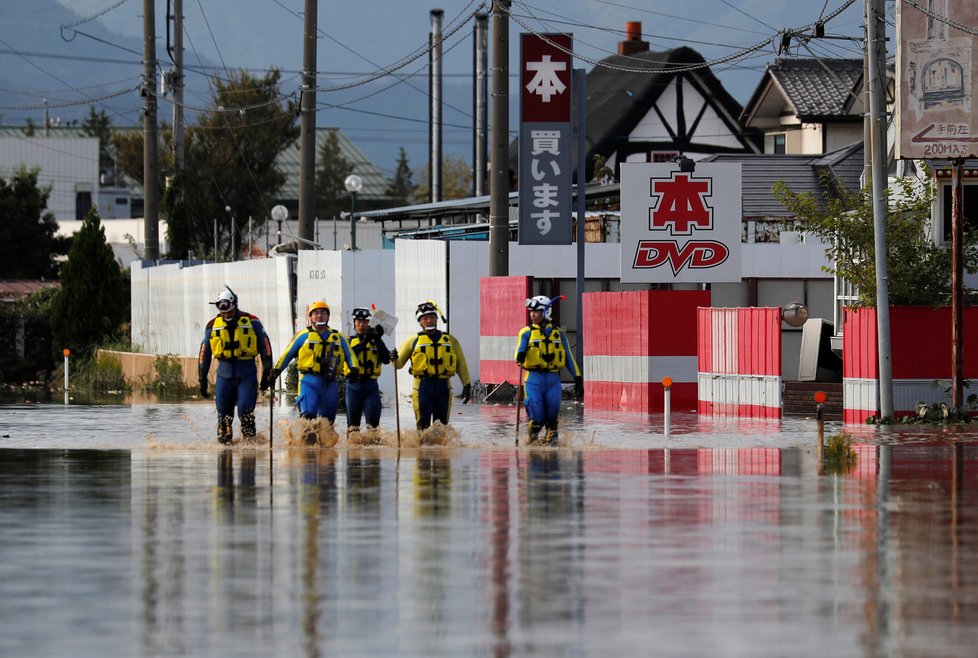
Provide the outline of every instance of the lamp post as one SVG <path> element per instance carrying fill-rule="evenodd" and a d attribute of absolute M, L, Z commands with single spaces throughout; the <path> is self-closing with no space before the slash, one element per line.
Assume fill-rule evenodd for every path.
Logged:
<path fill-rule="evenodd" d="M 361 177 L 355 174 L 351 174 L 345 178 L 344 183 L 345 187 L 351 194 L 350 233 L 351 231 L 351 250 L 355 251 L 357 249 L 356 242 L 356 220 L 355 216 L 356 206 L 356 195 L 362 188 L 362 181 Z"/>
<path fill-rule="evenodd" d="M 283 221 L 287 220 L 289 215 L 288 210 L 284 205 L 275 205 L 271 210 L 271 218 L 276 221 L 278 227 L 277 244 L 281 245 L 281 233 Z"/>

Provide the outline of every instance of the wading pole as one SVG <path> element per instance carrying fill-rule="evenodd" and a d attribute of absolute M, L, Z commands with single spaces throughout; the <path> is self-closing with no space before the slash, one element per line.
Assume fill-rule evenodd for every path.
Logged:
<path fill-rule="evenodd" d="M 67 405 L 69 401 L 69 362 L 70 350 L 66 348 L 63 350 L 64 362 L 64 403 Z"/>
<path fill-rule="evenodd" d="M 273 427 L 274 405 L 274 390 L 275 382 L 272 382 L 269 388 L 270 411 L 269 430 L 269 448 L 271 452 L 273 443 Z"/>
<path fill-rule="evenodd" d="M 518 447 L 519 441 L 520 416 L 521 410 L 521 393 L 523 377 L 523 368 L 521 363 L 519 369 L 519 377 L 517 385 L 516 397 L 517 407 L 516 423 L 515 446 Z"/>
<path fill-rule="evenodd" d="M 397 367 L 395 361 L 394 368 L 394 387 L 395 399 L 394 403 L 395 409 L 397 443 L 397 446 L 400 450 L 401 439 L 399 413 L 399 404 Z M 398 454 L 398 460 L 399 458 L 399 452 Z"/>

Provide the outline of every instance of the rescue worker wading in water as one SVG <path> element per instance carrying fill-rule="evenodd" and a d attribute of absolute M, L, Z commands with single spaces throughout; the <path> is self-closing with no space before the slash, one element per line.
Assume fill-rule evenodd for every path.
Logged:
<path fill-rule="evenodd" d="M 324 417 L 334 424 L 338 405 L 338 388 L 336 378 L 344 364 L 351 369 L 357 369 L 357 362 L 344 335 L 328 326 L 330 314 L 329 306 L 323 301 L 315 301 L 309 307 L 308 316 L 310 323 L 306 329 L 297 333 L 272 370 L 272 382 L 276 379 L 292 360 L 296 359 L 299 378 L 297 405 L 301 417 L 308 419 Z M 316 439 L 306 436 L 307 441 Z"/>
<path fill-rule="evenodd" d="M 218 360 L 215 399 L 218 416 L 218 442 L 228 445 L 232 440 L 232 424 L 236 405 L 241 425 L 242 436 L 248 440 L 256 437 L 256 429 L 254 411 L 257 401 L 258 387 L 256 357 L 260 357 L 262 364 L 261 390 L 267 389 L 270 382 L 271 347 L 260 320 L 254 315 L 238 311 L 238 297 L 229 289 L 219 294 L 215 304 L 219 314 L 207 323 L 199 352 L 198 363 L 199 390 L 202 397 L 208 397 L 208 377 L 212 356 Z"/>
<path fill-rule="evenodd" d="M 460 397 L 464 405 L 471 400 L 471 389 L 467 364 L 464 354 L 456 338 L 437 329 L 438 311 L 434 303 L 428 300 L 417 307 L 416 317 L 422 329 L 417 335 L 409 338 L 397 349 L 390 353 L 395 369 L 399 369 L 410 360 L 411 365 L 409 371 L 415 378 L 412 393 L 412 398 L 418 430 L 428 429 L 435 420 L 447 425 L 451 406 L 452 391 L 450 381 L 457 374 L 463 385 Z"/>
<path fill-rule="evenodd" d="M 377 379 L 381 372 L 382 364 L 391 363 L 391 354 L 382 340 L 384 329 L 380 325 L 370 326 L 371 311 L 366 308 L 355 308 L 352 313 L 355 333 L 349 337 L 349 345 L 355 357 L 358 367 L 354 369 L 344 368 L 346 379 L 346 396 L 347 432 L 360 431 L 361 416 L 365 418 L 368 430 L 378 428 L 381 412 L 381 398 Z"/>
<path fill-rule="evenodd" d="M 525 383 L 525 405 L 529 419 L 529 438 L 531 442 L 538 442 L 542 428 L 547 428 L 546 442 L 556 442 L 558 435 L 558 418 L 562 394 L 560 370 L 566 367 L 574 378 L 575 394 L 579 398 L 583 391 L 583 379 L 562 329 L 550 322 L 552 300 L 544 296 L 536 296 L 524 302 L 529 311 L 530 324 L 519 332 L 515 358 L 527 372 Z"/>

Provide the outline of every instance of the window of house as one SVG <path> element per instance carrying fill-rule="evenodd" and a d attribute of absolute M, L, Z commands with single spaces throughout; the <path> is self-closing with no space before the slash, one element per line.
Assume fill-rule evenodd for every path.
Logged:
<path fill-rule="evenodd" d="M 786 154 L 786 134 L 774 134 L 773 137 L 773 154 Z"/>
<path fill-rule="evenodd" d="M 965 184 L 962 186 L 963 192 L 963 203 L 964 231 L 972 231 L 978 229 L 978 184 Z M 943 227 L 943 238 L 946 242 L 950 242 L 951 238 L 952 208 L 952 187 L 949 183 L 941 186 Z"/>

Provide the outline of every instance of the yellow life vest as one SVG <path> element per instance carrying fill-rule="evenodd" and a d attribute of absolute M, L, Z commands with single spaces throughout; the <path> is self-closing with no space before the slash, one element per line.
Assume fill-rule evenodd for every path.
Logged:
<path fill-rule="evenodd" d="M 539 325 L 531 325 L 524 364 L 525 369 L 532 371 L 559 372 L 566 364 L 566 353 L 561 338 L 561 330 L 553 325 L 549 336 L 545 335 Z"/>
<path fill-rule="evenodd" d="M 258 354 L 258 341 L 256 333 L 249 316 L 243 314 L 238 316 L 232 339 L 228 324 L 222 316 L 218 315 L 212 325 L 209 341 L 212 354 L 219 360 L 236 359 L 254 359 Z"/>
<path fill-rule="evenodd" d="M 457 356 L 453 350 L 450 335 L 441 332 L 436 341 L 432 341 L 427 332 L 420 332 L 415 340 L 411 356 L 411 374 L 420 377 L 432 377 L 442 379 L 449 379 L 456 373 L 457 365 Z"/>
<path fill-rule="evenodd" d="M 351 371 L 348 365 L 344 367 L 344 374 L 348 376 L 352 374 L 356 376 L 375 379 L 378 378 L 381 373 L 382 364 L 380 359 L 375 341 L 368 341 L 366 337 L 362 338 L 358 335 L 349 339 L 350 348 L 357 357 L 357 367 L 356 372 Z M 366 343 L 361 349 L 357 349 L 362 343 Z"/>
<path fill-rule="evenodd" d="M 324 339 L 315 329 L 308 328 L 306 340 L 298 351 L 296 360 L 298 371 L 302 373 L 322 374 L 329 380 L 335 379 L 337 367 L 344 359 L 339 331 L 331 329 Z"/>

